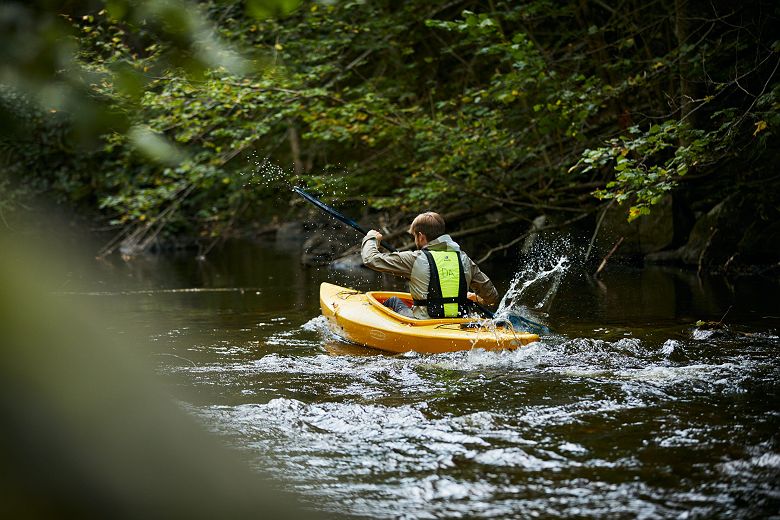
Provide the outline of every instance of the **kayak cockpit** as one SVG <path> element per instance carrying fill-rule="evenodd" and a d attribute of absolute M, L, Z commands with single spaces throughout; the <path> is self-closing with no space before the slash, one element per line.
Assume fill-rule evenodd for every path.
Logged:
<path fill-rule="evenodd" d="M 371 291 L 366 293 L 367 300 L 371 306 L 391 317 L 395 320 L 411 326 L 423 326 L 451 324 L 474 323 L 474 318 L 449 318 L 421 319 L 409 318 L 399 314 L 382 304 L 391 297 L 397 297 L 410 307 L 413 305 L 413 301 L 409 293 L 386 291 Z"/>

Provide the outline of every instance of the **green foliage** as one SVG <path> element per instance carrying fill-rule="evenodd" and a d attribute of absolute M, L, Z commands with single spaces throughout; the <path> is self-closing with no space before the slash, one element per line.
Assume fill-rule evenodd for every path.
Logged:
<path fill-rule="evenodd" d="M 583 152 L 580 160 L 571 170 L 580 169 L 585 174 L 612 164 L 616 177 L 607 183 L 604 189 L 595 190 L 594 195 L 600 199 L 613 199 L 620 203 L 628 201 L 633 203 L 629 210 L 629 221 L 650 212 L 650 206 L 659 203 L 678 183 L 688 170 L 701 162 L 712 145 L 709 136 L 686 128 L 677 121 L 668 121 L 661 124 L 653 124 L 644 132 L 635 126 L 630 128 L 627 136 L 610 140 L 607 145 L 596 149 L 588 149 Z M 680 142 L 690 142 L 683 146 Z"/>
<path fill-rule="evenodd" d="M 21 121 L 34 112 L 21 148 L 11 132 L 2 139 L 20 159 L 4 161 L 32 173 L 12 175 L 14 186 L 52 191 L 100 208 L 116 225 L 140 226 L 164 220 L 168 233 L 218 237 L 284 210 L 271 178 L 283 176 L 329 194 L 330 202 L 368 201 L 369 207 L 414 212 L 424 208 L 484 210 L 498 206 L 507 214 L 531 219 L 541 212 L 567 216 L 590 212 L 605 198 L 630 203 L 629 220 L 647 213 L 666 193 L 700 181 L 717 190 L 742 162 L 754 165 L 739 174 L 744 182 L 766 175 L 767 158 L 775 155 L 778 121 L 777 41 L 755 40 L 777 21 L 770 9 L 746 5 L 726 14 L 707 4 L 687 6 L 699 14 L 676 13 L 688 21 L 688 35 L 680 35 L 666 4 L 629 2 L 617 10 L 608 5 L 574 2 L 471 2 L 465 11 L 460 4 L 429 0 L 350 2 L 210 0 L 192 4 L 179 0 L 113 0 L 97 11 L 90 3 L 70 2 L 68 11 L 25 8 L 33 25 L 32 38 L 46 51 L 32 58 L 12 50 L 0 81 L 27 95 L 29 109 L 8 100 L 4 112 Z M 21 46 L 23 23 L 18 19 L 0 44 Z M 89 137 L 91 148 L 74 147 L 79 135 Z M 269 175 L 268 165 L 278 165 L 286 173 Z"/>

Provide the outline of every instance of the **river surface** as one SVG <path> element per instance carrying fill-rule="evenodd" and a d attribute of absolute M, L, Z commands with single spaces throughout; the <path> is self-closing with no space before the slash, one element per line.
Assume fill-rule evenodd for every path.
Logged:
<path fill-rule="evenodd" d="M 556 291 L 535 315 L 554 331 L 537 342 L 513 352 L 490 353 L 480 350 L 439 355 L 389 355 L 343 343 L 329 334 L 319 311 L 318 286 L 323 280 L 360 289 L 403 288 L 403 282 L 362 270 L 347 272 L 301 267 L 298 242 L 231 244 L 198 263 L 191 254 L 142 257 L 126 264 L 117 259 L 100 265 L 114 280 L 85 295 L 119 316 L 154 341 L 159 375 L 189 397 L 184 405 L 253 466 L 278 476 L 315 508 L 344 517 L 399 518 L 760 518 L 780 515 L 779 287 L 765 280 L 700 279 L 694 273 L 662 268 L 611 267 L 596 283 L 571 268 Z M 516 267 L 504 261 L 482 266 L 505 291 Z"/>

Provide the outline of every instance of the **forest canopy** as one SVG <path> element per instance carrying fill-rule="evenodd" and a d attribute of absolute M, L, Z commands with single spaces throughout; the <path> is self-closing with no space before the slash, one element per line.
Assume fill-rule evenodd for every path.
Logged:
<path fill-rule="evenodd" d="M 504 1 L 365 1 L 114 0 L 54 2 L 5 2 L 0 8 L 1 215 L 5 216 L 41 196 L 91 212 L 141 247 L 158 237 L 191 237 L 206 245 L 289 213 L 289 205 L 278 203 L 285 182 L 307 186 L 337 205 L 359 207 L 365 212 L 383 211 L 401 220 L 423 208 L 489 218 L 496 226 L 531 222 L 539 215 L 560 226 L 593 221 L 606 204 L 619 204 L 625 218 L 631 221 L 651 212 L 671 194 L 681 194 L 689 212 L 700 215 L 736 192 L 758 193 L 752 204 L 771 221 L 777 204 L 777 129 L 780 124 L 780 41 L 776 33 L 780 6 L 770 1 L 733 3 L 680 0 L 600 2 Z"/>

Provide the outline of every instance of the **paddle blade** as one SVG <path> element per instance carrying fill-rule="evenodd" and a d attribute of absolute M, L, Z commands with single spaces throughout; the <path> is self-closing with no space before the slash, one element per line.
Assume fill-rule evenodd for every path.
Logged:
<path fill-rule="evenodd" d="M 514 329 L 521 330 L 541 335 L 550 333 L 550 329 L 544 325 L 520 316 L 510 314 L 506 318 L 512 325 Z"/>

